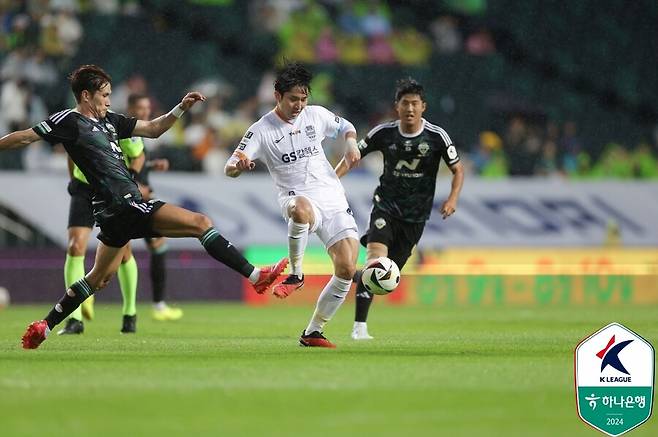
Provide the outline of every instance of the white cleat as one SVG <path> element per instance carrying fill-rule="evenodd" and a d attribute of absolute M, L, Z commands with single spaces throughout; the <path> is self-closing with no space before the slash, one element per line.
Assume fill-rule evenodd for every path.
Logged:
<path fill-rule="evenodd" d="M 368 334 L 367 326 L 367 322 L 354 322 L 353 331 L 352 329 L 351 338 L 354 340 L 371 340 L 374 338 Z"/>

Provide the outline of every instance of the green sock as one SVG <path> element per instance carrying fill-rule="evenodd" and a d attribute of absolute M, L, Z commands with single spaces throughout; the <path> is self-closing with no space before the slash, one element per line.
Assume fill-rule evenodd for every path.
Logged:
<path fill-rule="evenodd" d="M 64 268 L 64 273 L 65 287 L 67 289 L 74 283 L 84 277 L 84 256 L 72 256 L 67 253 Z M 81 321 L 82 317 L 81 307 L 79 307 L 71 313 L 69 317 Z"/>
<path fill-rule="evenodd" d="M 133 255 L 129 260 L 121 264 L 118 270 L 118 275 L 120 287 L 123 298 L 123 315 L 129 315 L 131 316 L 136 314 L 136 296 L 138 277 L 138 271 L 136 262 Z"/>

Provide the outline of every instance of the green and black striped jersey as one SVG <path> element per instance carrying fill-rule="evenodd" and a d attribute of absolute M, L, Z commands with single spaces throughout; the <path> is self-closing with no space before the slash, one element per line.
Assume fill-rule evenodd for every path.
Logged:
<path fill-rule="evenodd" d="M 109 111 L 104 119 L 97 120 L 84 116 L 71 108 L 51 115 L 48 119 L 34 126 L 33 130 L 46 141 L 52 144 L 62 143 L 74 163 L 79 168 L 94 191 L 93 203 L 95 210 L 105 208 L 116 203 L 122 203 L 128 200 L 140 200 L 141 196 L 138 188 L 127 168 L 122 150 L 118 144 L 119 139 L 130 137 L 136 124 L 136 118 L 129 118 Z"/>
<path fill-rule="evenodd" d="M 399 120 L 381 124 L 372 129 L 358 144 L 362 157 L 374 151 L 382 151 L 384 162 L 384 170 L 379 179 L 379 184 L 374 193 L 373 206 L 392 216 L 404 221 L 418 223 L 429 219 L 433 204 L 438 169 L 442 158 L 450 167 L 458 162 L 460 158 L 454 144 L 445 130 L 423 119 L 420 131 L 411 135 L 401 133 Z"/>

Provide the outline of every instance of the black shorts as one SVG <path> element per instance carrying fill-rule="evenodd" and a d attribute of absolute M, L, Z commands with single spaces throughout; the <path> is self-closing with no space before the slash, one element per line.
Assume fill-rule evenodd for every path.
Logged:
<path fill-rule="evenodd" d="M 413 249 L 420 239 L 425 226 L 425 222 L 417 223 L 403 221 L 393 217 L 380 210 L 373 208 L 371 213 L 368 232 L 360 239 L 361 244 L 365 247 L 372 242 L 384 244 L 388 247 L 388 257 L 394 261 L 401 270 L 404 266 L 411 255 Z"/>
<path fill-rule="evenodd" d="M 68 184 L 68 193 L 70 194 L 71 198 L 69 210 L 68 227 L 82 227 L 93 228 L 95 223 L 92 206 L 92 190 L 89 184 L 83 182 L 75 178 Z"/>
<path fill-rule="evenodd" d="M 132 201 L 113 206 L 108 208 L 100 214 L 96 214 L 96 220 L 101 229 L 97 238 L 105 244 L 112 247 L 122 247 L 132 239 L 154 237 L 162 236 L 152 229 L 153 214 L 166 203 L 158 200 L 152 200 L 150 201 Z"/>

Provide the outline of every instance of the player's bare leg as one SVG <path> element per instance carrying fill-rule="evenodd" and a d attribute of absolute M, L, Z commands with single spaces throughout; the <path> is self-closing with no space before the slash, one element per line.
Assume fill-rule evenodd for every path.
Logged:
<path fill-rule="evenodd" d="M 322 291 L 318 299 L 314 313 L 309 324 L 302 334 L 299 341 L 302 346 L 309 346 L 335 348 L 334 344 L 327 340 L 322 334 L 324 326 L 334 315 L 345 299 L 349 291 L 356 268 L 356 262 L 358 255 L 358 240 L 351 238 L 345 238 L 332 245 L 328 250 L 334 266 L 334 274 Z"/>
<path fill-rule="evenodd" d="M 86 299 L 100 289 L 106 286 L 120 264 L 124 248 L 111 247 L 99 242 L 96 253 L 94 267 L 85 277 L 74 283 L 69 287 L 64 295 L 49 313 L 44 320 L 36 321 L 29 325 L 21 340 L 24 349 L 35 349 L 44 341 L 52 329 L 63 320 Z"/>
<path fill-rule="evenodd" d="M 302 265 L 305 249 L 307 245 L 309 236 L 309 230 L 314 226 L 314 214 L 312 206 L 309 200 L 306 197 L 298 196 L 288 205 L 287 212 L 289 218 L 288 223 L 288 247 L 290 262 L 290 273 L 284 281 L 273 287 L 273 294 L 277 297 L 283 299 L 295 291 L 302 288 L 304 284 L 304 277 Z"/>
<path fill-rule="evenodd" d="M 355 340 L 369 340 L 374 338 L 369 335 L 367 327 L 367 318 L 369 309 L 373 299 L 373 294 L 367 291 L 360 280 L 358 273 L 355 278 L 356 283 L 356 299 L 355 318 L 351 338 Z M 376 242 L 371 242 L 367 244 L 367 259 L 366 263 L 382 256 L 388 256 L 388 247 L 384 244 Z"/>
<path fill-rule="evenodd" d="M 215 229 L 211 221 L 207 216 L 197 213 L 169 204 L 165 204 L 153 214 L 153 230 L 164 237 L 193 237 L 198 238 L 205 249 L 212 257 L 249 279 L 257 293 L 264 293 L 285 269 L 288 263 L 288 258 L 284 258 L 274 265 L 261 268 L 255 267 L 246 260 L 238 250 Z"/>

